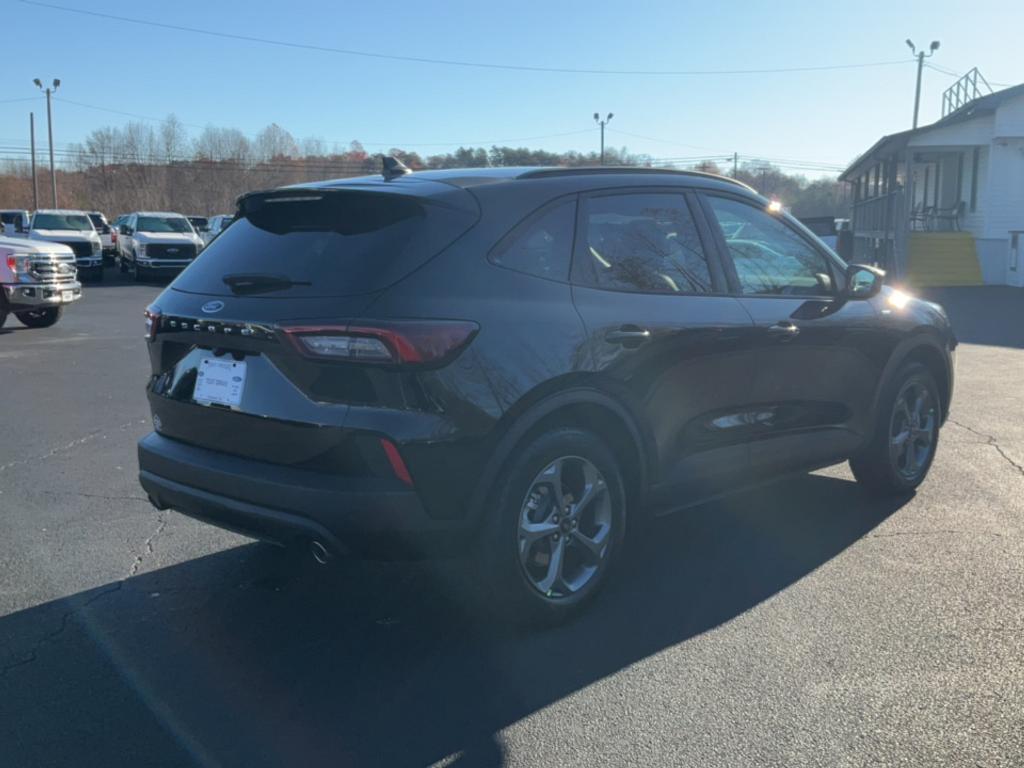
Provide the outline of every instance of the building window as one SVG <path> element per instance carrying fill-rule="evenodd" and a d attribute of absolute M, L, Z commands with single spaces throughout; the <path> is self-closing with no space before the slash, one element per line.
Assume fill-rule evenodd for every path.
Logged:
<path fill-rule="evenodd" d="M 977 209 L 978 185 L 978 177 L 980 161 L 980 147 L 974 147 L 972 155 L 972 168 L 971 181 L 970 204 L 970 211 L 974 213 Z"/>

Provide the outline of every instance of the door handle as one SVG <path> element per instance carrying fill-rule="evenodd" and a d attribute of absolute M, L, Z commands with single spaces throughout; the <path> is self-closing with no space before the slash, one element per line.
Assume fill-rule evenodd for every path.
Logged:
<path fill-rule="evenodd" d="M 636 326 L 629 325 L 609 332 L 605 336 L 605 340 L 610 343 L 626 346 L 638 346 L 648 341 L 651 337 L 651 332 L 647 329 L 643 329 Z"/>
<path fill-rule="evenodd" d="M 800 330 L 798 326 L 791 321 L 781 321 L 771 326 L 767 329 L 770 334 L 781 337 L 785 340 L 794 337 L 799 334 Z"/>

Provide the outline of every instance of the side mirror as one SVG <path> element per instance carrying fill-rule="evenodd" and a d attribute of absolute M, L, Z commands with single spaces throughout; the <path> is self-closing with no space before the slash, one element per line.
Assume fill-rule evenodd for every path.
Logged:
<path fill-rule="evenodd" d="M 870 299 L 880 292 L 886 271 L 872 266 L 857 264 L 852 264 L 846 270 L 846 296 L 850 299 Z"/>
<path fill-rule="evenodd" d="M 131 230 L 129 226 L 127 225 L 121 225 L 120 230 L 120 234 L 125 235 L 129 235 L 131 234 Z"/>

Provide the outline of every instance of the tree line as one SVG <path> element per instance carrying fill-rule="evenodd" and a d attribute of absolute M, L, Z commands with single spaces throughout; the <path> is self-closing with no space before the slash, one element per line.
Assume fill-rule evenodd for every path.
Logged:
<path fill-rule="evenodd" d="M 59 151 L 57 179 L 61 207 L 103 211 L 109 216 L 132 210 L 170 210 L 190 214 L 208 215 L 233 211 L 235 198 L 246 191 L 331 178 L 340 178 L 379 173 L 381 154 L 368 153 L 358 141 L 329 147 L 324 140 L 312 137 L 299 140 L 281 126 L 272 123 L 251 138 L 238 129 L 209 126 L 193 137 L 173 114 L 156 126 L 140 122 L 93 130 L 84 140 Z M 850 206 L 844 185 L 834 179 L 809 180 L 766 164 L 743 163 L 736 171 L 707 163 L 692 166 L 699 170 L 733 175 L 768 195 L 782 200 L 797 216 L 845 215 Z M 512 147 L 462 147 L 450 152 L 425 156 L 395 147 L 387 151 L 413 170 L 500 166 L 590 166 L 600 164 L 598 152 L 558 152 Z M 0 208 L 33 207 L 29 159 L 9 158 L 0 162 Z M 624 148 L 606 148 L 605 165 L 665 166 L 647 155 L 631 153 Z M 40 207 L 50 205 L 48 165 L 38 164 Z"/>

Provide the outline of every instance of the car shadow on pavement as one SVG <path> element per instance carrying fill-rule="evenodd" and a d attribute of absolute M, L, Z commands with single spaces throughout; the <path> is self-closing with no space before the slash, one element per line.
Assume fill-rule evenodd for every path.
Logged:
<path fill-rule="evenodd" d="M 453 766 L 501 765 L 504 758 L 500 730 L 639 661 L 732 620 L 804 577 L 864 536 L 908 500 L 871 501 L 854 482 L 810 474 L 653 521 L 653 530 L 639 539 L 598 601 L 571 623 L 550 630 L 515 630 L 485 618 L 465 599 L 475 575 L 464 563 L 341 563 L 333 572 L 293 567 L 270 546 L 251 544 L 140 575 L 0 618 L 0 752 L 8 765 L 194 765 L 425 766 L 453 754 Z M 173 547 L 173 540 L 152 539 L 153 552 Z"/>

